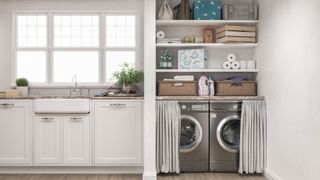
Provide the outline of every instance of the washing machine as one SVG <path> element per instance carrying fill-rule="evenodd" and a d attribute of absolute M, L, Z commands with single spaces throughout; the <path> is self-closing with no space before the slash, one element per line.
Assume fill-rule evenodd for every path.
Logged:
<path fill-rule="evenodd" d="M 180 152 L 179 156 L 180 160 L 180 172 L 205 172 L 209 171 L 209 109 L 209 102 L 180 102 L 181 116 L 180 142 Z"/>
<path fill-rule="evenodd" d="M 210 171 L 233 172 L 238 172 L 239 156 L 240 134 L 241 102 L 210 102 L 210 164 L 209 162 Z"/>

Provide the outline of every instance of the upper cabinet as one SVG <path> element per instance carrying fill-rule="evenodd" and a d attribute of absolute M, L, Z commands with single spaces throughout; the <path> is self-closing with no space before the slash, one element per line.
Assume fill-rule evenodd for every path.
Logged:
<path fill-rule="evenodd" d="M 94 165 L 119 166 L 125 165 L 128 166 L 137 166 L 142 165 L 142 107 L 143 101 L 94 101 L 94 118 L 95 122 L 94 129 L 94 158 L 95 156 Z"/>
<path fill-rule="evenodd" d="M 31 133 L 32 101 L 16 101 L 14 100 L 6 101 L 0 100 L 0 133 L 1 131 L 0 140 L 0 166 L 20 166 L 27 166 L 31 165 Z"/>

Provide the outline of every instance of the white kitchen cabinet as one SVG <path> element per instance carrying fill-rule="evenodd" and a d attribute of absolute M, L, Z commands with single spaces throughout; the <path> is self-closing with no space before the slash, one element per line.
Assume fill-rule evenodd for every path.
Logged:
<path fill-rule="evenodd" d="M 0 166 L 9 166 L 13 165 L 20 166 L 18 165 L 25 166 L 31 165 L 31 131 L 32 101 L 27 100 L 25 101 L 7 100 L 9 101 L 0 101 Z"/>
<path fill-rule="evenodd" d="M 61 161 L 61 117 L 59 116 L 36 116 L 34 120 L 34 163 L 37 164 L 59 164 Z"/>
<path fill-rule="evenodd" d="M 64 163 L 69 164 L 89 164 L 90 162 L 90 118 L 87 116 L 63 116 L 62 123 L 63 121 L 63 154 L 63 159 Z"/>
<path fill-rule="evenodd" d="M 94 104 L 94 118 L 95 122 L 94 129 L 94 144 L 95 165 L 118 166 L 133 166 L 142 164 L 142 101 L 96 101 Z"/>
<path fill-rule="evenodd" d="M 52 116 L 48 115 L 37 115 L 34 121 L 34 164 L 38 166 L 44 165 L 45 166 L 51 165 L 58 166 L 82 166 L 89 165 L 90 161 L 90 117 L 85 115 L 84 116 L 74 115 L 56 115 Z"/>

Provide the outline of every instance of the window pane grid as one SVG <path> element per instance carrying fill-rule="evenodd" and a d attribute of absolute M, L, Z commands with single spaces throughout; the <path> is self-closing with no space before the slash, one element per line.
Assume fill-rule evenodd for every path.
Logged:
<path fill-rule="evenodd" d="M 47 45 L 47 17 L 44 15 L 18 15 L 17 18 L 17 46 L 20 47 L 46 47 Z"/>
<path fill-rule="evenodd" d="M 107 16 L 106 19 L 106 46 L 109 47 L 135 47 L 136 45 L 135 40 L 136 42 L 135 21 L 135 16 L 131 15 L 124 16 L 120 15 L 116 15 L 111 16 Z"/>
<path fill-rule="evenodd" d="M 66 16 L 54 15 L 54 46 L 57 47 L 99 47 L 99 16 L 92 16 L 84 15 L 80 16 L 76 15 Z"/>

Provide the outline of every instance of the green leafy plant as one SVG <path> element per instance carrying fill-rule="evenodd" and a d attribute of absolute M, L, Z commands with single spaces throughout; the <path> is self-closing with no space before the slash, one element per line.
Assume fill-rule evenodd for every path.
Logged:
<path fill-rule="evenodd" d="M 123 63 L 121 66 L 121 70 L 114 73 L 113 76 L 116 80 L 116 85 L 121 86 L 119 87 L 128 86 L 133 86 L 137 84 L 143 80 L 144 79 L 144 75 L 143 72 L 136 69 L 132 66 L 131 66 L 127 63 Z"/>
<path fill-rule="evenodd" d="M 24 87 L 29 85 L 29 83 L 27 79 L 25 78 L 19 78 L 17 79 L 16 80 L 16 86 L 20 87 Z"/>

